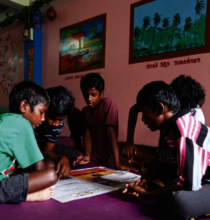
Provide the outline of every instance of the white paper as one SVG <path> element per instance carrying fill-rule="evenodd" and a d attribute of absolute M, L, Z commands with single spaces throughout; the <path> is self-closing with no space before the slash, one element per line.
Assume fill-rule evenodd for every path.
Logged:
<path fill-rule="evenodd" d="M 74 178 L 70 178 L 72 179 L 61 180 L 58 182 L 56 184 L 55 192 L 52 198 L 62 203 L 63 203 L 74 200 L 79 199 L 90 197 L 113 191 L 115 190 L 111 188 L 103 185 L 93 183 L 86 181 L 81 180 Z"/>
<path fill-rule="evenodd" d="M 108 179 L 114 181 L 122 183 L 126 183 L 138 181 L 137 180 L 141 177 L 139 176 L 129 172 L 123 171 L 119 171 L 119 172 L 107 175 L 101 176 L 105 179 Z"/>
<path fill-rule="evenodd" d="M 124 188 L 125 184 L 129 182 L 133 182 L 138 180 L 141 176 L 125 171 L 119 171 L 111 169 L 104 167 L 95 167 L 91 168 L 73 170 L 72 172 L 78 171 L 78 172 L 82 173 L 78 178 L 70 176 L 66 179 L 58 181 L 56 184 L 55 192 L 52 198 L 62 203 L 74 200 L 91 197 L 94 196 Z M 97 168 L 100 168 L 109 171 L 115 171 L 113 172 L 107 172 L 109 174 L 104 174 L 107 173 L 101 170 L 101 176 L 99 171 L 90 171 Z M 100 175 L 92 175 L 95 172 Z M 84 170 L 84 175 L 83 172 Z"/>

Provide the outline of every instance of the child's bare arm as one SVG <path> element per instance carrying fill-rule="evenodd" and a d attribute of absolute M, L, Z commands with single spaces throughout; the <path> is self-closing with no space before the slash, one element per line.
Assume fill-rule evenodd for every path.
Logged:
<path fill-rule="evenodd" d="M 112 147 L 114 158 L 115 165 L 117 169 L 120 169 L 119 154 L 118 145 L 116 135 L 115 128 L 111 125 L 107 125 L 107 136 Z"/>
<path fill-rule="evenodd" d="M 137 121 L 138 115 L 139 112 L 141 111 L 138 105 L 136 104 L 130 108 L 128 121 L 127 134 L 127 140 L 123 147 L 122 151 L 122 155 L 128 159 L 133 159 L 133 154 L 136 154 L 137 152 L 137 148 L 134 144 L 134 134 Z"/>
<path fill-rule="evenodd" d="M 18 168 L 17 169 L 17 173 L 28 172 L 30 173 L 31 172 L 43 170 L 45 169 L 45 164 L 43 160 L 41 160 L 39 161 L 34 164 L 33 164 L 30 166 L 24 169 Z"/>
<path fill-rule="evenodd" d="M 127 141 L 125 142 L 132 144 L 134 143 L 134 133 L 137 121 L 138 115 L 138 114 L 141 110 L 139 106 L 136 104 L 135 104 L 130 108 L 128 121 L 127 134 Z"/>
<path fill-rule="evenodd" d="M 147 191 L 145 190 L 149 187 L 149 183 L 157 177 L 166 167 L 167 166 L 163 163 L 159 161 L 156 161 L 152 167 L 148 172 L 147 174 L 143 175 L 142 176 L 138 181 L 127 184 L 123 192 L 124 193 L 128 192 L 131 195 L 139 198 L 146 199 L 155 199 L 165 195 L 172 191 L 176 191 L 182 189 L 178 185 L 174 183 L 169 186 L 169 185 L 166 187 L 162 187 L 165 189 L 163 190 L 159 190 Z"/>
<path fill-rule="evenodd" d="M 123 192 L 124 193 L 128 192 L 131 195 L 137 196 L 141 199 L 149 200 L 156 199 L 160 198 L 165 196 L 173 191 L 177 191 L 182 189 L 181 187 L 174 183 L 172 183 L 167 186 L 165 186 L 161 188 L 156 190 L 148 191 L 144 188 L 146 187 L 142 187 L 135 183 L 128 183 L 130 184 L 126 184 L 126 187 Z"/>
<path fill-rule="evenodd" d="M 80 164 L 80 165 L 89 163 L 91 154 L 92 146 L 92 140 L 91 136 L 90 131 L 86 128 L 84 132 L 84 137 L 83 142 L 85 150 L 85 155 L 82 156 L 84 157 L 78 157 L 80 158 L 76 161 L 74 161 L 73 165 L 75 165 Z"/>
<path fill-rule="evenodd" d="M 45 157 L 49 156 L 52 152 L 55 145 L 55 143 L 46 142 L 44 146 L 41 150 L 44 157 Z"/>
<path fill-rule="evenodd" d="M 65 156 L 61 156 L 56 154 L 52 152 L 55 145 L 54 143 L 46 142 L 44 148 L 42 150 L 43 156 L 46 157 L 48 156 L 50 158 L 56 163 L 57 163 L 56 169 L 56 173 L 58 173 L 60 169 L 60 173 L 58 179 L 59 180 L 60 178 L 68 176 L 68 175 L 71 170 L 70 164 L 68 158 Z"/>
<path fill-rule="evenodd" d="M 32 166 L 34 167 L 34 171 L 42 170 L 45 169 L 45 165 L 43 160 L 39 161 L 33 165 Z"/>
<path fill-rule="evenodd" d="M 107 125 L 107 136 L 110 143 L 112 147 L 114 158 L 115 165 L 118 170 L 123 170 L 130 171 L 128 170 L 136 171 L 136 169 L 132 167 L 128 166 L 124 166 L 120 164 L 119 157 L 119 151 L 118 144 L 117 140 L 116 133 L 114 126 L 111 125 Z"/>

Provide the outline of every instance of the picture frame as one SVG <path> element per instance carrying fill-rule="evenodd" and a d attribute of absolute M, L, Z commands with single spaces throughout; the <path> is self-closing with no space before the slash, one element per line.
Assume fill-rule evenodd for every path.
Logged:
<path fill-rule="evenodd" d="M 106 26 L 106 14 L 101 14 L 103 15 L 96 16 L 78 23 L 65 27 L 60 29 L 60 43 L 59 66 L 59 75 L 84 71 L 102 68 L 106 67 L 105 66 L 105 48 Z"/>
<path fill-rule="evenodd" d="M 193 0 L 185 1 L 179 0 L 175 1 L 171 0 L 167 0 L 167 5 L 165 0 L 143 0 L 130 5 L 130 31 L 129 54 L 129 64 L 165 59 L 204 53 L 208 53 L 210 50 L 210 29 L 208 28 L 210 24 L 210 6 L 209 0 Z"/>

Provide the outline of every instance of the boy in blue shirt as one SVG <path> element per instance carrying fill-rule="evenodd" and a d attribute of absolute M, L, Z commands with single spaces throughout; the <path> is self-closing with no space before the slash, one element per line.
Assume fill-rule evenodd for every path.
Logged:
<path fill-rule="evenodd" d="M 144 86 L 137 95 L 137 104 L 142 112 L 142 120 L 147 127 L 152 131 L 160 130 L 162 138 L 160 140 L 159 145 L 156 162 L 153 166 L 141 179 L 134 183 L 127 184 L 124 191 L 143 199 L 163 199 L 164 214 L 169 215 L 168 219 L 175 219 L 186 220 L 192 217 L 205 215 L 210 212 L 209 206 L 210 200 L 210 177 L 209 173 L 210 145 L 210 128 L 202 124 L 191 115 L 190 107 L 180 110 L 181 106 L 176 94 L 169 85 L 161 81 L 155 81 Z M 150 190 L 150 183 L 163 172 L 169 182 L 161 188 L 154 190 Z M 169 179 L 167 175 L 171 174 L 175 174 L 173 178 Z M 170 170 L 165 173 L 165 169 Z"/>
<path fill-rule="evenodd" d="M 47 164 L 50 165 L 52 161 L 56 163 L 56 169 L 57 173 L 60 169 L 60 173 L 58 179 L 68 176 L 71 169 L 69 160 L 70 162 L 78 158 L 81 154 L 81 152 L 74 148 L 61 144 L 57 144 L 57 139 L 62 131 L 64 124 L 64 120 L 67 114 L 73 110 L 74 106 L 75 100 L 71 93 L 66 88 L 62 86 L 53 87 L 46 90 L 50 98 L 50 103 L 48 109 L 46 113 L 46 118 L 45 122 L 43 122 L 41 126 L 37 127 L 34 131 L 35 133 L 36 139 Z"/>
<path fill-rule="evenodd" d="M 49 199 L 53 193 L 54 185 L 57 180 L 57 176 L 53 168 L 46 169 L 43 158 L 38 146 L 34 135 L 33 128 L 37 127 L 45 120 L 45 116 L 49 103 L 49 98 L 45 90 L 40 86 L 32 82 L 26 81 L 18 84 L 13 88 L 9 96 L 9 103 L 10 113 L 1 114 L 0 117 L 0 164 L 0 204 L 5 203 L 18 203 L 24 201 L 40 201 Z M 16 169 L 18 163 L 22 169 Z M 19 175 L 18 172 L 22 172 Z"/>

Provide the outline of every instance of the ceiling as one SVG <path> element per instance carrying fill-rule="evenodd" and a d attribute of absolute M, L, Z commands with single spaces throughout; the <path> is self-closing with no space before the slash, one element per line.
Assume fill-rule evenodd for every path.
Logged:
<path fill-rule="evenodd" d="M 8 8 L 9 10 L 9 6 L 3 5 L 4 4 L 0 4 L 0 13 L 2 13 L 6 11 Z"/>
<path fill-rule="evenodd" d="M 29 6 L 31 3 L 35 1 L 36 0 L 0 0 L 0 22 L 4 20 L 8 16 L 10 16 L 17 12 L 22 10 L 25 6 Z M 49 4 L 51 5 L 55 8 L 56 8 L 73 0 L 54 0 Z M 49 7 L 50 6 L 46 5 L 40 10 L 43 12 L 45 12 Z"/>

